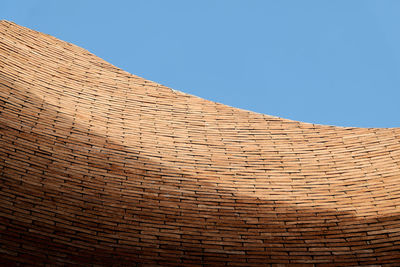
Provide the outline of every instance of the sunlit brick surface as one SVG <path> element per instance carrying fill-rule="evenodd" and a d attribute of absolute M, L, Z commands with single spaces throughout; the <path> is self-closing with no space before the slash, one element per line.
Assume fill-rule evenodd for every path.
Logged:
<path fill-rule="evenodd" d="M 316 125 L 288 120 L 237 109 L 172 90 L 161 85 L 130 74 L 117 68 L 79 47 L 2 20 L 0 28 L 0 263 L 5 266 L 50 264 L 72 266 L 108 265 L 125 266 L 142 265 L 161 266 L 238 265 L 245 266 L 290 264 L 340 266 L 354 265 L 400 266 L 400 128 L 386 129 L 347 128 Z"/>

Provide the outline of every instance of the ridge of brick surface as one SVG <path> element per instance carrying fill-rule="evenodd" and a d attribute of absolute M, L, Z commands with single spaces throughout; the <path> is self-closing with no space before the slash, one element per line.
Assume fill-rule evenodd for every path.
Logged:
<path fill-rule="evenodd" d="M 400 128 L 361 128 L 326 126 L 288 120 L 238 109 L 182 93 L 123 71 L 79 47 L 7 21 L 0 21 L 0 265 L 105 265 L 195 266 L 210 265 L 263 266 L 267 265 L 332 266 L 399 266 L 400 260 Z"/>

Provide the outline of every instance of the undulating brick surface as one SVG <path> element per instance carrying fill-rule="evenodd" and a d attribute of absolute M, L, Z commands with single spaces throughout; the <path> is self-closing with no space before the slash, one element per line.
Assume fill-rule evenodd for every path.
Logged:
<path fill-rule="evenodd" d="M 308 266 L 400 266 L 400 129 L 350 128 L 317 125 L 293 121 L 237 109 L 182 93 L 136 76 L 117 68 L 79 47 L 3 20 L 0 27 L 0 265 L 4 265 L 129 266 L 141 265 L 166 266 L 234 265 L 239 266 L 291 265 Z"/>

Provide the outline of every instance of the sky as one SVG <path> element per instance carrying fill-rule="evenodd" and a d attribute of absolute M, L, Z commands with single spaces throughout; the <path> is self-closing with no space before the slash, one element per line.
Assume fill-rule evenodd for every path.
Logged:
<path fill-rule="evenodd" d="M 299 1 L 237 0 L 188 0 L 76 1 L 1 0 L 0 17 L 26 27 L 49 34 L 82 47 L 123 70 L 183 92 L 239 108 L 298 121 L 328 125 L 358 127 L 400 127 L 400 1 L 378 0 Z"/>

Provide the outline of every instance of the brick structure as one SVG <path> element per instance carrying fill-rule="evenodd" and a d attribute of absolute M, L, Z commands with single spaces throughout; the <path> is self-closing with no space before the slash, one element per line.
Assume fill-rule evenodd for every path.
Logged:
<path fill-rule="evenodd" d="M 244 266 L 286 265 L 313 266 L 353 266 L 357 265 L 400 266 L 400 129 L 352 128 L 315 125 L 255 113 L 216 103 L 173 90 L 123 71 L 79 47 L 3 20 L 0 24 L 0 263 L 5 266 L 20 265 L 131 266 L 138 265 L 165 266 L 237 265 Z"/>

